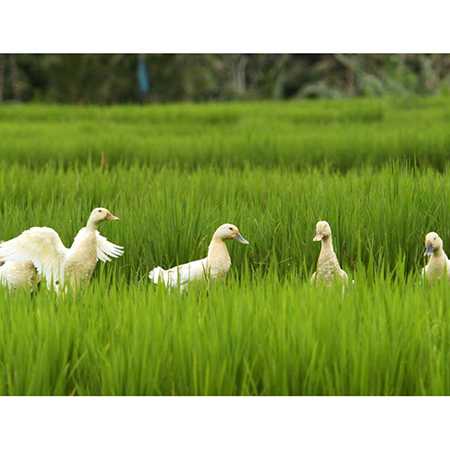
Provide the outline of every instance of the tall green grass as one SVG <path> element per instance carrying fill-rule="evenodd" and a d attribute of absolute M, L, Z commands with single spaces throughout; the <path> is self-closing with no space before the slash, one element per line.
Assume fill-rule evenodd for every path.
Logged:
<path fill-rule="evenodd" d="M 312 242 L 316 221 L 323 219 L 328 220 L 333 228 L 335 246 L 344 268 L 353 271 L 361 264 L 370 268 L 372 272 L 396 270 L 401 259 L 405 273 L 417 271 L 423 264 L 423 243 L 425 232 L 435 230 L 450 244 L 450 177 L 447 171 L 441 174 L 430 170 L 419 172 L 400 167 L 389 167 L 375 172 L 371 169 L 353 170 L 344 175 L 323 170 L 290 171 L 282 169 L 220 169 L 206 168 L 187 173 L 178 169 L 125 168 L 119 167 L 109 170 L 85 167 L 67 170 L 51 168 L 36 169 L 0 164 L 0 211 L 2 222 L 0 238 L 6 240 L 32 226 L 51 226 L 59 232 L 65 243 L 69 245 L 77 231 L 84 225 L 92 208 L 103 205 L 120 217 L 121 221 L 102 225 L 101 231 L 114 242 L 125 246 L 125 255 L 113 263 L 109 269 L 133 280 L 140 279 L 155 265 L 167 266 L 205 256 L 212 233 L 222 223 L 231 222 L 237 224 L 252 245 L 246 247 L 230 241 L 229 246 L 237 271 L 244 265 L 264 273 L 274 268 L 281 277 L 295 271 L 305 278 L 313 269 L 320 246 Z"/>
<path fill-rule="evenodd" d="M 450 329 L 448 286 L 444 285 L 429 289 L 413 281 L 377 279 L 370 282 L 363 277 L 343 296 L 340 289 L 318 291 L 295 276 L 282 281 L 273 272 L 262 277 L 247 277 L 239 282 L 231 278 L 225 283 L 191 291 L 184 295 L 143 284 L 127 283 L 123 278 L 96 282 L 82 295 L 58 299 L 42 291 L 34 298 L 20 294 L 8 299 L 4 292 L 0 299 L 1 326 L 0 331 L 0 393 L 15 395 L 363 395 L 448 395 L 450 391 L 449 347 Z"/>
<path fill-rule="evenodd" d="M 38 170 L 3 164 L 0 174 L 0 209 L 2 216 L 2 239 L 10 238 L 31 225 L 49 225 L 58 230 L 68 246 L 94 205 L 105 205 L 123 220 L 103 226 L 101 231 L 113 241 L 125 245 L 126 253 L 122 258 L 98 269 L 90 288 L 76 298 L 58 298 L 42 289 L 35 299 L 24 293 L 8 294 L 3 290 L 0 297 L 0 394 L 239 395 L 270 395 L 449 394 L 450 373 L 447 366 L 449 329 L 448 289 L 445 285 L 432 289 L 422 286 L 418 272 L 423 263 L 423 234 L 435 228 L 448 243 L 450 176 L 430 171 L 417 173 L 401 167 L 350 172 L 345 175 L 316 170 L 297 172 L 278 169 L 221 170 L 210 168 L 188 173 L 175 169 L 154 170 L 136 167 L 106 170 L 90 167 L 66 170 L 51 168 Z M 212 232 L 221 222 L 234 221 L 252 244 L 248 247 L 229 242 L 234 267 L 226 283 L 212 286 L 201 285 L 184 295 L 149 285 L 147 271 L 157 263 L 166 266 L 204 256 Z M 315 290 L 308 282 L 320 248 L 312 240 L 315 222 L 322 217 L 328 219 L 334 228 L 336 250 L 344 267 L 356 282 L 343 296 L 341 290 Z"/>
<path fill-rule="evenodd" d="M 380 167 L 389 161 L 400 161 L 421 167 L 431 167 L 441 170 L 447 165 L 450 145 L 450 100 L 444 97 L 427 99 L 326 101 L 315 102 L 305 101 L 282 103 L 277 102 L 232 104 L 100 107 L 60 106 L 0 106 L 0 153 L 4 161 L 26 164 L 32 167 L 40 167 L 49 163 L 67 166 L 74 163 L 84 164 L 90 161 L 97 165 L 101 159 L 109 165 L 138 163 L 154 167 L 178 167 L 190 170 L 207 166 L 241 168 L 249 165 L 270 168 L 275 165 L 299 169 L 325 164 L 335 169 L 345 171 L 351 168 L 369 165 Z"/>
<path fill-rule="evenodd" d="M 424 286 L 420 278 L 425 233 L 434 229 L 450 246 L 450 174 L 447 165 L 450 137 L 447 125 L 450 109 L 446 98 L 371 101 L 198 105 L 100 108 L 96 107 L 0 106 L 0 240 L 9 239 L 30 226 L 52 226 L 68 246 L 93 207 L 102 205 L 121 217 L 121 222 L 104 224 L 100 231 L 112 241 L 125 246 L 125 256 L 97 269 L 91 284 L 85 291 L 59 298 L 42 287 L 36 296 L 0 290 L 0 394 L 9 395 L 446 395 L 450 394 L 448 285 Z M 209 285 L 200 283 L 184 294 L 151 285 L 146 274 L 155 265 L 169 266 L 205 256 L 212 232 L 224 221 L 237 224 L 251 246 L 228 243 L 233 265 L 226 282 Z M 316 290 L 308 281 L 316 263 L 320 245 L 312 242 L 315 224 L 320 218 L 331 222 L 338 259 L 355 283 L 343 294 L 341 289 Z"/>

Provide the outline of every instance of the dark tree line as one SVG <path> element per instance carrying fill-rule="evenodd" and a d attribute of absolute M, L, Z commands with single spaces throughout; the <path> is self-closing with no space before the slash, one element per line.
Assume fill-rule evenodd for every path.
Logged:
<path fill-rule="evenodd" d="M 144 101 L 195 101 L 249 99 L 332 98 L 355 96 L 372 96 L 409 94 L 426 95 L 448 92 L 450 79 L 450 57 L 446 55 L 297 55 L 290 54 L 222 55 L 211 54 L 193 55 L 180 54 L 175 55 L 0 55 L 0 101 L 35 101 L 77 103 L 96 103 L 103 104 L 136 102 L 142 100 L 138 82 L 138 60 L 143 64 L 148 72 L 150 89 Z"/>

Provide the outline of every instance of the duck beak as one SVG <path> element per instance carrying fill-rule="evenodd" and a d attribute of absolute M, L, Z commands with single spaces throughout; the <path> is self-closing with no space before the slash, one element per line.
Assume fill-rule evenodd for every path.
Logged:
<path fill-rule="evenodd" d="M 108 213 L 106 218 L 107 218 L 108 221 L 111 221 L 120 220 L 119 217 L 116 216 L 111 213 Z"/>
<path fill-rule="evenodd" d="M 424 256 L 432 256 L 433 252 L 433 246 L 430 244 L 429 243 L 426 247 L 425 251 Z"/>
<path fill-rule="evenodd" d="M 321 241 L 323 237 L 322 234 L 316 234 L 313 239 L 314 242 L 319 241 Z"/>
<path fill-rule="evenodd" d="M 234 241 L 235 240 L 242 244 L 248 245 L 250 243 L 239 233 L 234 237 Z"/>

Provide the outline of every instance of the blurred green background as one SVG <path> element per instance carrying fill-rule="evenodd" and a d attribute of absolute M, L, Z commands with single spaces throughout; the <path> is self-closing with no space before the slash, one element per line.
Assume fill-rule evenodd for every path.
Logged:
<path fill-rule="evenodd" d="M 11 55 L 0 55 L 0 101 L 31 101 L 105 104 L 147 102 L 202 101 L 315 98 L 336 98 L 358 96 L 394 96 L 446 94 L 449 90 L 450 56 L 437 54 L 347 55 L 239 54 L 122 55 L 118 54 L 102 55 L 91 54 L 81 55 L 52 54 L 48 55 Z"/>

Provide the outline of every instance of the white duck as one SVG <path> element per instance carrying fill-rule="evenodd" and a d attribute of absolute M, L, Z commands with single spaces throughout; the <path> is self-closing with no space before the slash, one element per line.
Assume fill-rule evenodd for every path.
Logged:
<path fill-rule="evenodd" d="M 168 287 L 175 287 L 179 286 L 182 289 L 191 281 L 203 279 L 213 279 L 225 277 L 231 266 L 231 259 L 225 241 L 233 239 L 243 244 L 250 244 L 240 233 L 239 229 L 234 224 L 223 224 L 214 233 L 210 244 L 208 248 L 208 254 L 206 258 L 201 259 L 187 263 L 165 270 L 158 266 L 149 272 L 149 277 L 153 283 L 157 284 L 161 282 Z"/>
<path fill-rule="evenodd" d="M 327 221 L 319 221 L 316 225 L 316 234 L 312 241 L 321 241 L 321 249 L 318 260 L 316 272 L 312 276 L 311 281 L 315 283 L 322 283 L 326 285 L 330 285 L 335 281 L 339 281 L 346 285 L 348 282 L 348 277 L 346 272 L 341 268 L 338 260 L 333 248 L 331 228 Z"/>
<path fill-rule="evenodd" d="M 450 280 L 450 262 L 443 249 L 443 242 L 439 235 L 433 231 L 425 235 L 425 256 L 429 256 L 428 262 L 422 272 L 422 276 L 429 282 L 433 282 L 445 277 Z"/>
<path fill-rule="evenodd" d="M 1 284 L 11 290 L 22 288 L 27 288 L 33 291 L 37 288 L 39 280 L 39 276 L 35 267 L 32 261 L 0 261 L 0 284 Z"/>
<path fill-rule="evenodd" d="M 10 261 L 21 262 L 31 261 L 40 275 L 44 276 L 49 286 L 51 282 L 57 291 L 66 281 L 75 286 L 81 283 L 89 281 L 96 266 L 98 260 L 106 262 L 123 254 L 123 248 L 110 242 L 98 232 L 97 228 L 100 223 L 106 220 L 119 220 L 111 212 L 104 208 L 95 208 L 91 213 L 86 225 L 77 234 L 71 247 L 66 249 L 57 232 L 51 228 L 45 227 L 34 227 L 25 231 L 15 238 L 0 244 L 0 260 L 8 262 Z"/>

